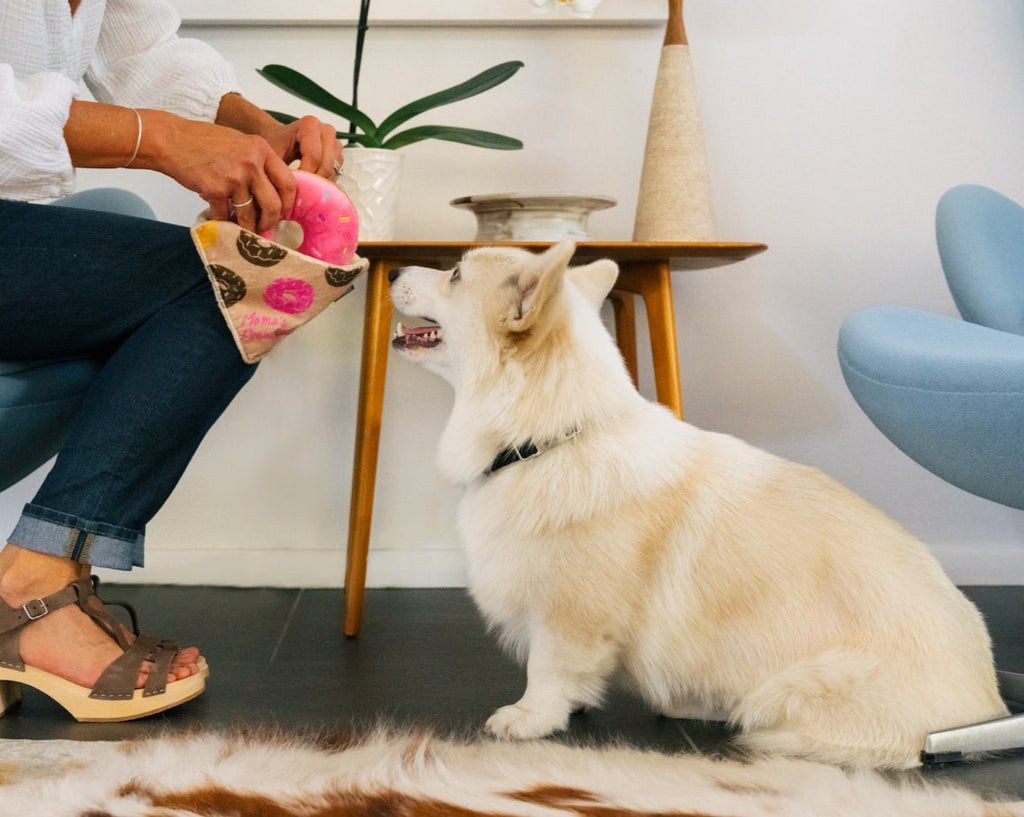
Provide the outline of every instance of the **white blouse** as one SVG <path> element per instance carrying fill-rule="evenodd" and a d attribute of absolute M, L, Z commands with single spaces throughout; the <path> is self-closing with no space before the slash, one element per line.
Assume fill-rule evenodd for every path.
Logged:
<path fill-rule="evenodd" d="M 68 0 L 0 0 L 0 198 L 27 200 L 60 197 L 74 190 L 75 172 L 62 134 L 72 100 L 79 95 L 83 79 L 95 100 L 128 106 L 164 109 L 194 119 L 213 121 L 223 95 L 239 89 L 233 67 L 204 42 L 176 37 L 181 18 L 167 0 L 83 0 L 72 17 Z"/>

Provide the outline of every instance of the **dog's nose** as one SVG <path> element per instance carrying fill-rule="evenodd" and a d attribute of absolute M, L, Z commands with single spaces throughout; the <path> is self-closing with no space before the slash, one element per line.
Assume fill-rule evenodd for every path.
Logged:
<path fill-rule="evenodd" d="M 400 275 L 404 268 L 402 267 L 397 267 L 389 270 L 388 277 L 389 283 L 393 283 Z"/>

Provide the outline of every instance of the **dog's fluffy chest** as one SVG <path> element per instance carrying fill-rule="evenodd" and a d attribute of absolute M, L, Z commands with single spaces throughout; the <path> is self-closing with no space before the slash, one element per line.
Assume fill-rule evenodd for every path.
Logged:
<path fill-rule="evenodd" d="M 666 544 L 679 538 L 666 535 L 670 527 L 678 527 L 680 519 L 666 498 L 664 515 L 649 510 L 660 495 L 677 495 L 688 474 L 692 429 L 674 421 L 662 426 L 659 416 L 651 423 L 636 422 L 636 432 L 606 437 L 583 430 L 578 437 L 531 460 L 511 465 L 469 487 L 458 510 L 458 528 L 466 556 L 470 593 L 491 625 L 501 630 L 507 643 L 517 651 L 525 648 L 531 621 L 554 610 L 579 621 L 573 626 L 585 627 L 588 611 L 598 606 L 618 606 L 624 627 L 634 615 L 642 615 L 643 586 L 649 586 L 664 565 Z M 685 595 L 686 574 L 675 569 L 676 590 Z"/>

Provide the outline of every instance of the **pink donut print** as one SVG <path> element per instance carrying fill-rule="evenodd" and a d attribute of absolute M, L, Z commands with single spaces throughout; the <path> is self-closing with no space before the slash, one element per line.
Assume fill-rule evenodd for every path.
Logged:
<path fill-rule="evenodd" d="M 297 222 L 302 229 L 303 236 L 302 243 L 296 248 L 298 252 L 334 265 L 348 265 L 356 253 L 358 237 L 358 217 L 355 206 L 349 198 L 339 187 L 320 176 L 302 171 L 295 171 L 296 195 L 293 207 L 283 220 Z M 264 238 L 275 240 L 276 229 L 262 234 Z"/>
<path fill-rule="evenodd" d="M 277 278 L 266 287 L 263 296 L 264 303 L 278 311 L 293 315 L 301 314 L 310 308 L 313 304 L 315 293 L 312 285 L 302 280 L 294 278 Z"/>

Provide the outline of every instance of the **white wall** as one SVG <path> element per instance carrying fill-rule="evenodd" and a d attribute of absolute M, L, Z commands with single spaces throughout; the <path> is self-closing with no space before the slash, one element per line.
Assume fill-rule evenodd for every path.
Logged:
<path fill-rule="evenodd" d="M 868 497 L 930 543 L 956 582 L 1024 583 L 1024 515 L 953 489 L 905 458 L 872 427 L 845 390 L 834 351 L 842 318 L 863 305 L 898 303 L 954 314 L 938 265 L 932 222 L 935 202 L 945 189 L 960 182 L 985 183 L 1024 201 L 1024 6 L 1017 0 L 828 0 L 687 2 L 686 16 L 702 103 L 721 239 L 767 242 L 770 252 L 734 267 L 677 275 L 674 283 L 687 418 L 701 426 L 734 433 L 775 452 L 817 465 Z M 507 154 L 431 142 L 407 148 L 400 238 L 463 239 L 473 236 L 472 217 L 446 205 L 455 196 L 510 190 L 568 189 L 616 195 L 620 206 L 592 217 L 595 238 L 625 241 L 631 233 L 649 103 L 662 32 L 658 26 L 608 27 L 593 24 L 576 27 L 389 27 L 370 30 L 360 97 L 378 115 L 504 59 L 524 59 L 527 67 L 504 87 L 431 115 L 432 121 L 490 128 L 522 137 L 527 149 Z M 362 310 L 362 288 L 279 348 L 213 431 L 177 491 L 149 528 L 149 568 L 132 575 L 142 581 L 338 586 L 342 581 Z M 389 373 L 369 576 L 370 585 L 458 585 L 464 578 L 452 529 L 456 494 L 441 483 L 433 467 L 434 446 L 451 399 L 446 384 L 395 358 Z M 292 65 L 349 95 L 351 27 L 193 28 L 237 63 L 246 93 L 261 105 L 302 113 L 301 107 L 260 79 L 252 69 L 272 61 Z M 149 195 L 162 217 L 188 224 L 198 209 L 198 201 L 160 178 L 123 172 L 82 174 L 83 186 L 131 182 Z M 32 480 L 0 496 L 0 527 L 11 527 Z"/>

